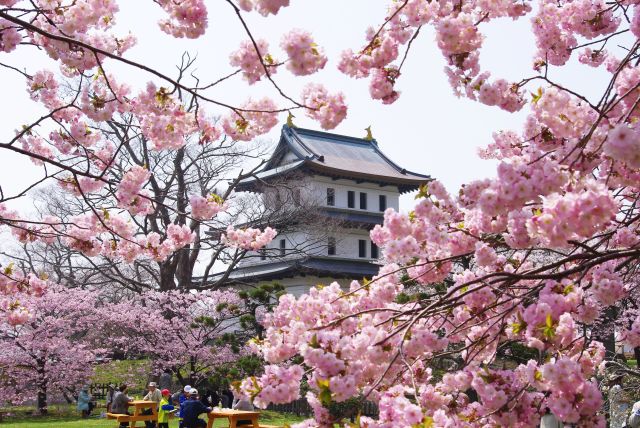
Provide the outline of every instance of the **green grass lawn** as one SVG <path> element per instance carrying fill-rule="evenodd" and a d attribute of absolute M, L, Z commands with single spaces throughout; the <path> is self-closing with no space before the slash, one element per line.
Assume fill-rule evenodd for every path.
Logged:
<path fill-rule="evenodd" d="M 0 427 L 29 428 L 113 428 L 119 425 L 113 420 L 102 419 L 93 417 L 88 419 L 82 419 L 77 415 L 70 414 L 66 409 L 61 412 L 51 411 L 51 415 L 45 417 L 33 416 L 15 416 L 5 417 L 4 421 L 0 423 Z M 263 411 L 259 422 L 271 425 L 279 425 L 290 424 L 304 420 L 306 418 L 269 411 Z M 228 422 L 223 419 L 217 419 L 213 427 L 228 427 Z M 170 428 L 178 428 L 177 418 L 172 418 L 170 422 Z M 144 422 L 138 422 L 136 427 L 144 427 Z M 11 411 L 9 408 L 2 411 Z"/>

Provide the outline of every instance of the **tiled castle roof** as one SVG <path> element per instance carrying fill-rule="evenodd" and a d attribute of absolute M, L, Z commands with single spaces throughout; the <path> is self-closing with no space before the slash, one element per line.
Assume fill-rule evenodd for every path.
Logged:
<path fill-rule="evenodd" d="M 401 192 L 415 190 L 422 184 L 431 180 L 430 176 L 408 171 L 394 163 L 381 152 L 375 139 L 369 140 L 284 125 L 279 142 L 272 156 L 258 173 L 240 182 L 236 190 L 257 191 L 260 183 L 297 171 L 307 171 L 336 178 L 343 178 L 376 183 L 383 185 L 396 185 Z"/>

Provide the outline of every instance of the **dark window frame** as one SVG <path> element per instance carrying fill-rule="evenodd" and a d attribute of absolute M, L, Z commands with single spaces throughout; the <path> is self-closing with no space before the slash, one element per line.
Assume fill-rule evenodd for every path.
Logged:
<path fill-rule="evenodd" d="M 384 212 L 387 208 L 387 196 L 385 195 L 379 195 L 379 211 Z"/>
<path fill-rule="evenodd" d="M 374 259 L 378 259 L 379 257 L 379 247 L 372 241 L 371 240 L 370 250 L 371 258 Z"/>
<path fill-rule="evenodd" d="M 333 237 L 329 237 L 327 243 L 327 253 L 329 256 L 336 255 L 336 239 Z"/>
<path fill-rule="evenodd" d="M 359 239 L 358 242 L 358 257 L 362 258 L 366 258 L 367 257 L 366 253 L 367 253 L 366 249 L 367 245 L 367 240 L 361 239 Z"/>
<path fill-rule="evenodd" d="M 327 188 L 326 195 L 326 202 L 327 206 L 335 206 L 335 188 Z"/>
<path fill-rule="evenodd" d="M 355 191 L 351 190 L 350 189 L 347 193 L 347 207 L 350 208 L 355 208 Z"/>
<path fill-rule="evenodd" d="M 360 192 L 359 195 L 359 205 L 360 209 L 367 210 L 367 193 L 365 192 Z"/>
<path fill-rule="evenodd" d="M 286 254 L 286 239 L 280 239 L 279 247 L 280 249 L 280 254 L 281 256 L 285 256 Z"/>

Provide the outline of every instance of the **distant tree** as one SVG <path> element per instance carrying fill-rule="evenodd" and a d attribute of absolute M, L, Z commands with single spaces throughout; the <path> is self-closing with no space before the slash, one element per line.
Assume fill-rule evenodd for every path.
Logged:
<path fill-rule="evenodd" d="M 77 393 L 82 386 L 88 383 L 98 358 L 105 354 L 96 338 L 104 321 L 96 307 L 96 296 L 93 292 L 76 289 L 51 289 L 42 297 L 27 296 L 20 302 L 30 316 L 26 323 L 15 325 L 0 323 L 0 388 L 4 400 L 17 404 L 36 399 L 37 410 L 42 414 L 47 413 L 47 405 L 51 397 Z"/>

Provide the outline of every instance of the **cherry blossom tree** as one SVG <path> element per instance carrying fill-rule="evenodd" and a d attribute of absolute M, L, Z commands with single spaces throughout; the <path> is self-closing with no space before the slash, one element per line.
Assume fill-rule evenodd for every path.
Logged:
<path fill-rule="evenodd" d="M 638 151 L 640 140 L 636 124 L 640 74 L 638 70 L 638 6 L 632 2 L 573 1 L 569 2 L 434 2 L 411 0 L 391 2 L 384 23 L 368 30 L 363 47 L 344 51 L 338 68 L 355 79 L 369 77 L 371 97 L 390 104 L 399 98 L 398 81 L 412 44 L 425 24 L 434 27 L 437 43 L 447 62 L 445 71 L 456 94 L 511 112 L 529 109 L 522 131 L 496 131 L 493 143 L 479 152 L 482 158 L 497 160 L 497 178 L 470 182 L 453 197 L 437 180 L 421 188 L 414 209 L 407 214 L 386 210 L 384 224 L 371 231 L 372 240 L 383 248 L 386 264 L 371 282 L 353 282 L 347 291 L 336 284 L 315 288 L 299 298 L 284 295 L 274 313 L 266 316 L 266 338 L 253 343 L 269 364 L 262 376 L 244 380 L 240 389 L 260 406 L 296 400 L 303 375 L 311 390 L 305 395 L 314 410 L 314 418 L 296 427 L 328 427 L 343 421 L 334 404 L 354 399 L 376 401 L 380 409 L 379 419 L 358 418 L 358 427 L 472 426 L 535 427 L 547 407 L 563 422 L 585 427 L 606 426 L 596 377 L 603 374 L 605 350 L 593 327 L 595 322 L 615 322 L 625 342 L 637 347 L 640 323 L 635 312 L 609 317 L 610 309 L 635 292 L 638 261 Z M 481 67 L 482 29 L 501 17 L 530 18 L 537 49 L 533 62 L 534 74 L 512 82 L 494 77 Z M 608 77 L 599 96 L 592 99 L 553 79 L 555 69 L 565 65 L 574 54 L 584 67 L 600 67 Z M 502 365 L 499 356 L 513 344 L 532 351 L 530 360 L 512 367 Z M 442 360 L 452 363 L 441 379 L 432 371 Z M 420 292 L 408 296 L 404 286 L 418 283 Z M 264 13 L 265 1 L 246 4 Z M 626 316 L 634 322 L 618 322 Z"/>
<path fill-rule="evenodd" d="M 456 1 L 403 0 L 390 2 L 384 21 L 368 30 L 362 46 L 342 52 L 337 68 L 356 79 L 368 78 L 371 97 L 389 105 L 399 99 L 403 66 L 422 27 L 430 25 L 447 64 L 445 70 L 455 94 L 509 112 L 528 111 L 522 129 L 498 131 L 480 156 L 497 161 L 497 177 L 466 184 L 454 197 L 436 180 L 421 189 L 416 206 L 408 215 L 387 210 L 384 224 L 372 231 L 372 240 L 384 249 L 385 265 L 371 282 L 355 282 L 345 291 L 336 284 L 315 288 L 300 298 L 281 296 L 279 307 L 265 319 L 266 334 L 254 344 L 268 362 L 263 375 L 245 380 L 240 388 L 260 406 L 297 399 L 303 375 L 311 388 L 306 397 L 314 409 L 314 418 L 297 426 L 324 428 L 343 421 L 334 404 L 352 400 L 375 399 L 380 409 L 379 419 L 358 418 L 361 427 L 470 426 L 535 426 L 547 407 L 562 421 L 586 427 L 605 425 L 596 377 L 601 375 L 605 352 L 591 326 L 634 291 L 639 248 L 637 207 L 640 131 L 637 126 L 640 74 L 638 66 L 639 6 L 633 1 L 574 0 L 570 2 Z M 108 186 L 117 201 L 116 207 L 96 205 L 89 213 L 67 222 L 54 218 L 27 219 L 6 207 L 14 196 L 2 195 L 0 221 L 24 241 L 62 237 L 67 245 L 92 257 L 99 254 L 131 261 L 144 257 L 163 260 L 197 240 L 186 219 L 213 216 L 225 203 L 198 193 L 177 215 L 184 218 L 167 226 L 166 231 L 135 235 L 120 214 L 143 215 L 161 203 L 145 191 L 154 173 L 139 163 L 119 172 L 112 169 L 114 156 L 122 149 L 92 130 L 93 123 L 108 121 L 114 114 L 133 115 L 151 150 L 180 150 L 191 135 L 204 144 L 226 136 L 235 141 L 249 141 L 273 128 L 279 112 L 300 108 L 327 130 L 336 126 L 347 114 L 345 97 L 314 82 L 306 86 L 298 99 L 288 95 L 275 80 L 284 67 L 295 75 L 307 75 L 329 64 L 306 31 L 289 32 L 279 44 L 286 56 L 279 58 L 267 40 L 254 37 L 244 19 L 246 12 L 270 16 L 289 5 L 289 0 L 226 0 L 248 37 L 229 58 L 249 85 L 263 79 L 277 91 L 279 104 L 271 98 L 250 99 L 236 107 L 212 97 L 209 84 L 186 85 L 124 56 L 134 39 L 111 34 L 118 5 L 110 2 L 24 2 L 2 0 L 0 12 L 1 49 L 8 53 L 32 43 L 62 65 L 62 72 L 77 79 L 76 91 L 62 91 L 59 78 L 48 70 L 25 75 L 31 95 L 50 112 L 21 129 L 11 141 L 0 144 L 0 148 L 28 156 L 46 166 L 44 181 L 54 174 L 83 196 Z M 536 44 L 531 74 L 511 82 L 481 68 L 483 29 L 506 17 L 530 23 Z M 155 2 L 168 13 L 159 29 L 177 37 L 197 38 L 203 34 L 207 24 L 206 4 L 199 0 Z M 553 76 L 574 57 L 583 67 L 597 67 L 606 78 L 597 96 L 588 96 Z M 225 241 L 230 248 L 256 249 L 274 235 L 272 230 L 226 230 Z M 144 89 L 129 89 L 108 71 L 110 61 L 147 71 L 154 80 Z M 625 308 L 614 320 L 625 343 L 640 345 L 640 318 Z M 38 292 L 40 278 L 8 271 L 1 285 L 6 294 L 21 290 Z M 497 355 L 515 343 L 538 355 L 515 367 L 502 366 Z M 445 359 L 454 363 L 442 379 L 433 375 L 432 367 Z M 4 309 L 19 319 L 25 309 L 5 298 Z M 406 299 L 405 284 L 420 284 L 420 293 Z M 219 123 L 210 119 L 204 108 L 223 111 Z M 185 94 L 198 101 L 198 109 L 185 108 Z M 47 136 L 44 124 L 57 128 Z M 21 68 L 7 63 L 10 69 L 22 74 Z"/>
<path fill-rule="evenodd" d="M 175 375 L 182 385 L 198 385 L 209 377 L 217 367 L 234 360 L 243 352 L 249 331 L 239 330 L 240 317 L 246 313 L 242 300 L 232 291 L 207 291 L 184 293 L 176 290 L 163 292 L 149 291 L 138 295 L 132 300 L 106 306 L 102 313 L 106 324 L 103 333 L 105 337 L 104 342 L 110 349 L 123 351 L 128 356 L 144 356 L 151 360 L 153 370 L 158 373 L 167 371 Z"/>
<path fill-rule="evenodd" d="M 118 3 L 87 0 L 53 2 L 8 0 L 0 2 L 0 49 L 3 53 L 3 67 L 24 77 L 29 96 L 48 112 L 19 129 L 11 140 L 0 143 L 0 148 L 29 158 L 43 170 L 42 178 L 14 194 L 0 193 L 0 222 L 22 242 L 62 240 L 66 246 L 91 258 L 99 256 L 129 265 L 141 260 L 152 260 L 160 264 L 158 283 L 162 289 L 191 285 L 192 267 L 202 248 L 199 234 L 216 215 L 228 208 L 226 201 L 234 186 L 221 195 L 212 193 L 212 178 L 193 183 L 193 174 L 212 172 L 196 168 L 186 172 L 196 155 L 206 159 L 210 154 L 263 135 L 276 125 L 278 113 L 300 108 L 328 129 L 335 127 L 347 115 L 343 94 L 330 92 L 319 84 L 310 85 L 297 100 L 285 93 L 271 76 L 284 64 L 293 75 L 308 75 L 324 67 L 327 58 L 307 32 L 297 30 L 287 34 L 280 43 L 287 59 L 278 62 L 267 49 L 267 44 L 255 39 L 248 29 L 236 4 L 228 2 L 230 9 L 247 30 L 247 39 L 230 58 L 238 70 L 211 83 L 182 81 L 190 62 L 179 70 L 179 77 L 173 78 L 124 56 L 136 40 L 133 34 L 121 36 L 114 33 Z M 83 201 L 82 212 L 67 219 L 48 215 L 40 217 L 23 215 L 10 207 L 11 201 L 25 196 L 41 184 L 54 180 Z M 159 23 L 160 30 L 177 38 L 198 38 L 207 28 L 207 10 L 202 0 L 156 2 L 167 14 Z M 210 95 L 216 85 L 240 72 L 250 84 L 262 78 L 267 79 L 285 104 L 280 106 L 270 98 L 249 99 L 240 105 L 232 105 Z M 264 245 L 276 231 L 268 229 L 240 239 L 244 232 L 227 229 L 227 245 L 238 253 Z M 37 293 L 40 285 L 33 276 L 5 275 L 0 283 L 2 294 L 10 296 L 17 289 Z M 146 73 L 151 80 L 144 88 L 132 88 L 123 83 L 127 78 L 110 72 L 110 65 L 116 63 Z M 20 64 L 22 56 L 12 54 L 26 50 L 28 46 L 35 46 L 34 55 L 45 55 L 60 71 L 28 70 L 29 64 Z M 2 312 L 21 312 L 20 305 L 8 298 L 2 301 Z M 173 192 L 163 187 L 167 180 L 176 182 L 177 190 Z M 162 167 L 172 164 L 178 174 L 174 175 Z M 212 250 L 214 254 L 224 251 L 220 246 Z M 206 270 L 217 261 L 214 256 Z"/>
<path fill-rule="evenodd" d="M 50 288 L 42 297 L 26 296 L 21 301 L 25 311 L 29 312 L 29 320 L 22 324 L 3 322 L 0 326 L 0 385 L 6 401 L 16 404 L 36 400 L 38 411 L 43 414 L 47 412 L 47 403 L 53 397 L 77 393 L 82 386 L 88 383 L 98 357 L 103 356 L 106 350 L 99 348 L 96 336 L 103 322 L 96 304 L 96 294 L 88 291 L 60 288 Z"/>

